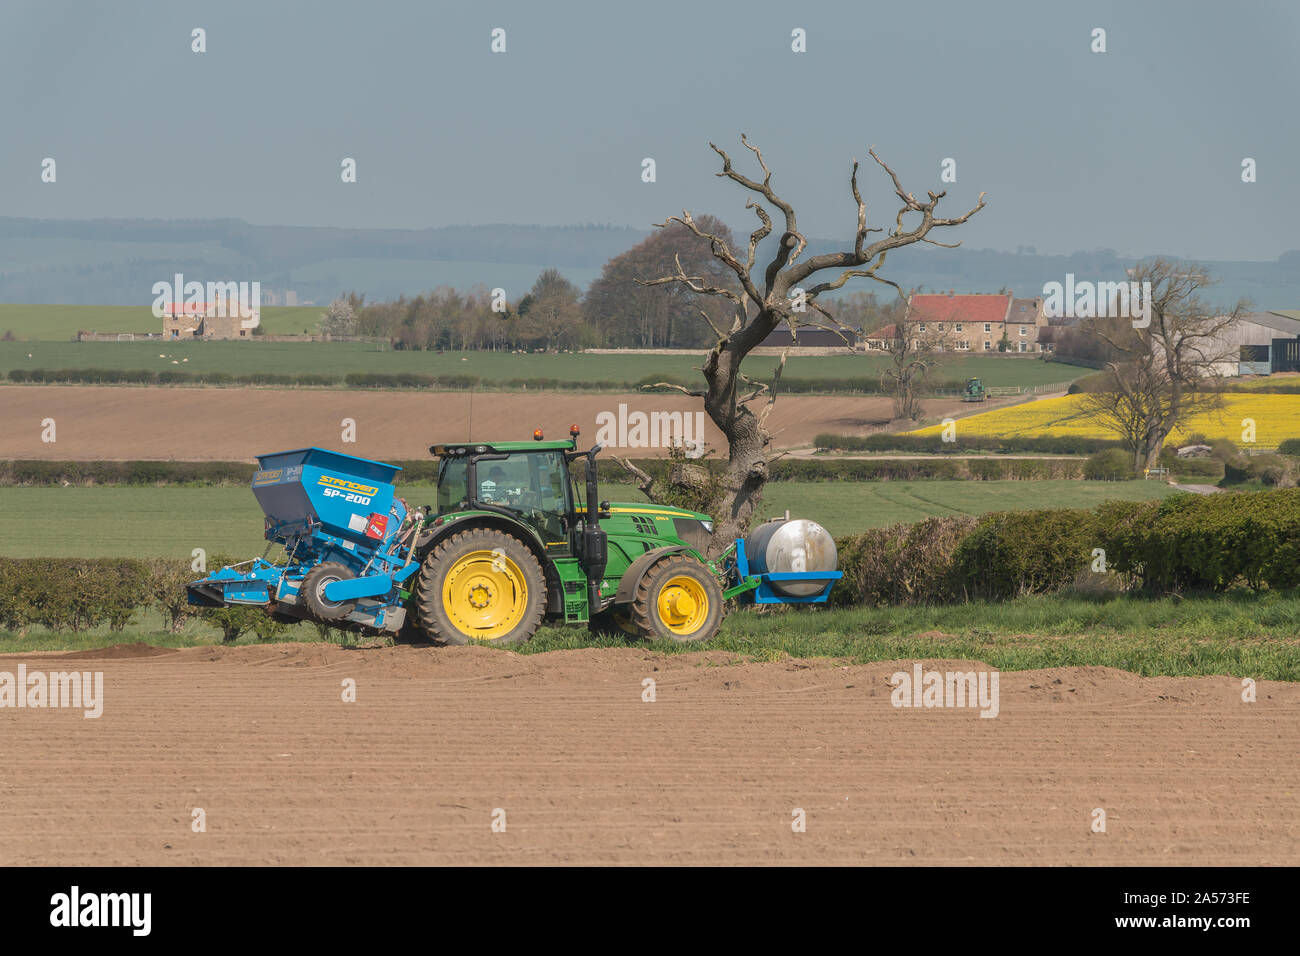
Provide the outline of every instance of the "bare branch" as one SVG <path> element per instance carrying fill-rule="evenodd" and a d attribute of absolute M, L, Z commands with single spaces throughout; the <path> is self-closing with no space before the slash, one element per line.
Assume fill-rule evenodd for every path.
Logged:
<path fill-rule="evenodd" d="M 792 343 L 797 340 L 796 335 L 797 329 L 809 328 L 831 333 L 839 337 L 846 347 L 853 348 L 853 340 L 858 331 L 844 324 L 830 313 L 819 305 L 812 303 L 813 307 L 825 316 L 832 325 L 827 325 L 812 321 L 802 321 L 791 327 L 791 333 Z"/>
<path fill-rule="evenodd" d="M 782 353 L 774 373 L 770 396 L 767 404 L 759 415 L 759 429 L 766 429 L 767 420 L 774 406 L 778 394 L 779 384 L 789 353 L 788 347 Z"/>
<path fill-rule="evenodd" d="M 672 275 L 650 280 L 634 279 L 636 283 L 644 287 L 651 287 L 665 284 L 676 283 L 684 284 L 695 293 L 725 297 L 740 306 L 741 302 L 740 297 L 730 290 L 719 287 L 705 285 L 703 276 L 687 276 L 680 261 L 680 255 L 675 253 L 674 258 L 678 273 Z"/>
<path fill-rule="evenodd" d="M 796 258 L 806 246 L 806 241 L 798 231 L 793 206 L 776 194 L 770 185 L 771 174 L 759 149 L 748 142 L 747 137 L 742 133 L 741 139 L 743 144 L 755 154 L 765 174 L 763 182 L 759 183 L 736 171 L 733 167 L 731 158 L 726 152 L 711 142 L 710 146 L 723 158 L 723 170 L 715 175 L 729 178 L 749 189 L 763 195 L 784 214 L 786 226 L 785 231 L 797 237 L 798 245 L 791 259 Z"/>
<path fill-rule="evenodd" d="M 851 191 L 857 207 L 857 230 L 855 238 L 855 254 L 860 257 L 862 253 L 862 247 L 866 236 L 872 232 L 882 232 L 883 230 L 879 228 L 868 229 L 866 225 L 866 208 L 858 186 L 857 175 L 859 167 L 858 161 L 854 158 L 851 179 Z"/>
<path fill-rule="evenodd" d="M 713 322 L 711 318 L 705 310 L 699 309 L 699 313 L 715 334 L 719 342 L 725 342 L 726 336 L 717 327 Z M 697 369 L 701 371 L 702 369 Z"/>
<path fill-rule="evenodd" d="M 770 387 L 767 383 L 754 381 L 742 372 L 737 372 L 737 378 L 743 383 L 754 387 L 754 391 L 745 398 L 738 399 L 738 402 L 742 404 L 752 401 L 768 391 Z"/>
<path fill-rule="evenodd" d="M 910 210 L 919 211 L 924 207 L 914 199 L 913 195 L 905 191 L 895 171 L 879 158 L 872 145 L 869 149 L 869 153 L 875 162 L 890 176 L 898 196 Z M 945 194 L 941 193 L 940 197 Z"/>
<path fill-rule="evenodd" d="M 865 246 L 865 208 L 856 182 L 857 162 L 851 176 L 851 189 L 858 206 L 858 226 L 853 251 L 815 256 L 789 269 L 782 278 L 784 288 L 794 287 L 818 271 L 832 268 L 849 269 L 875 260 L 889 250 L 917 242 L 929 242 L 936 245 L 944 245 L 926 237 L 932 229 L 959 226 L 984 207 L 986 193 L 981 193 L 977 204 L 961 216 L 950 218 L 935 217 L 934 212 L 946 192 L 928 192 L 928 201 L 921 202 L 905 190 L 897 175 L 876 153 L 873 146 L 869 151 L 872 158 L 890 177 L 902 205 L 897 215 L 894 232 L 869 245 Z M 903 227 L 903 216 L 909 212 L 921 213 L 922 220 L 915 228 L 908 230 Z M 839 287 L 853 275 L 845 275 L 839 285 L 822 286 L 821 291 Z M 860 277 L 875 278 L 869 271 Z"/>
<path fill-rule="evenodd" d="M 673 389 L 692 397 L 706 397 L 706 392 L 701 389 L 692 389 L 675 383 L 657 382 L 640 386 L 640 390 L 646 390 L 654 388 L 662 388 Z"/>
<path fill-rule="evenodd" d="M 771 233 L 773 227 L 770 217 L 764 208 L 752 200 L 746 202 L 746 208 L 753 208 L 761 223 L 760 228 L 751 233 L 746 267 L 747 272 L 751 272 L 755 262 L 757 245 L 764 238 Z"/>
<path fill-rule="evenodd" d="M 683 210 L 682 216 L 669 217 L 664 223 L 656 224 L 659 228 L 666 228 L 670 222 L 677 222 L 687 227 L 693 234 L 710 242 L 711 253 L 730 268 L 737 276 L 744 291 L 757 301 L 758 297 L 757 289 L 753 285 L 748 269 L 734 257 L 724 240 L 717 236 L 701 230 L 687 210 Z M 739 303 L 739 300 L 733 292 L 728 296 Z M 657 284 L 662 280 L 651 280 L 650 284 Z M 680 281 L 680 277 L 674 277 L 675 281 Z"/>
<path fill-rule="evenodd" d="M 626 458 L 614 457 L 616 461 L 637 480 L 637 486 L 645 495 L 653 501 L 652 490 L 655 480 L 652 476 L 633 464 Z"/>

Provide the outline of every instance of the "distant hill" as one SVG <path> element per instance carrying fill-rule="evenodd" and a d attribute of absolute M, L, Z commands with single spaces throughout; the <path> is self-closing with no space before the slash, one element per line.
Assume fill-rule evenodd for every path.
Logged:
<path fill-rule="evenodd" d="M 607 260 L 644 239 L 649 230 L 597 225 L 555 227 L 520 225 L 456 226 L 422 230 L 350 229 L 251 225 L 240 220 L 44 220 L 0 217 L 0 302 L 65 304 L 148 305 L 153 283 L 183 272 L 188 281 L 260 280 L 266 305 L 285 304 L 284 292 L 293 291 L 299 304 L 324 303 L 343 291 L 357 290 L 372 300 L 417 294 L 444 284 L 467 289 L 479 284 L 505 288 L 512 297 L 521 294 L 544 268 L 556 268 L 585 289 Z M 887 274 L 905 288 L 992 292 L 1006 287 L 1021 295 L 1038 294 L 1047 281 L 1062 281 L 1066 273 L 1095 280 L 1119 278 L 1132 261 L 1107 250 L 1052 256 L 961 248 L 952 250 L 926 245 L 892 252 Z M 1215 294 L 1222 303 L 1247 295 L 1261 309 L 1300 308 L 1300 251 L 1291 251 L 1270 262 L 1205 262 L 1222 281 Z M 808 254 L 843 247 L 843 242 L 813 240 Z"/>

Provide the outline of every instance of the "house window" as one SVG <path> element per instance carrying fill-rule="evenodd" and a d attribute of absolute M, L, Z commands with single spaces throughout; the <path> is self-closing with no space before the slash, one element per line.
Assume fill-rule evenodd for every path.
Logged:
<path fill-rule="evenodd" d="M 1027 343 L 1023 342 L 1018 343 L 1019 348 L 1018 351 L 1023 353 L 1027 351 Z"/>
<path fill-rule="evenodd" d="M 959 333 L 963 331 L 963 323 L 956 323 L 954 327 L 955 331 Z"/>
<path fill-rule="evenodd" d="M 984 351 L 991 351 L 992 346 L 991 345 L 991 341 L 985 339 L 984 344 Z"/>
<path fill-rule="evenodd" d="M 1027 336 L 1027 330 L 1026 326 L 1019 326 L 1019 332 L 1020 336 Z"/>
<path fill-rule="evenodd" d="M 991 327 L 991 323 L 984 323 L 984 332 L 987 334 L 991 333 L 992 329 Z"/>
<path fill-rule="evenodd" d="M 920 332 L 924 333 L 926 330 L 926 323 L 921 322 L 918 327 Z"/>
<path fill-rule="evenodd" d="M 945 323 L 939 323 L 938 326 L 938 331 L 942 332 L 943 331 L 945 330 Z"/>

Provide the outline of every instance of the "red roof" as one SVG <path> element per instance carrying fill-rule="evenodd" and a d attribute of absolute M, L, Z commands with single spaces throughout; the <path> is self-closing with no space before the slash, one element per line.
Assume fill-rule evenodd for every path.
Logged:
<path fill-rule="evenodd" d="M 887 339 L 891 339 L 896 337 L 896 325 L 891 324 L 873 332 L 865 337 L 872 340 Z"/>
<path fill-rule="evenodd" d="M 987 323 L 1004 321 L 1011 298 L 1010 294 L 964 294 L 958 295 L 936 294 L 912 294 L 909 303 L 908 321 L 927 322 L 954 322 Z"/>

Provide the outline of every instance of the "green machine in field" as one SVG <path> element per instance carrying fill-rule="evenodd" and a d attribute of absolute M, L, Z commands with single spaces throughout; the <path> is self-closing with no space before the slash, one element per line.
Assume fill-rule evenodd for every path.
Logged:
<path fill-rule="evenodd" d="M 986 398 L 986 389 L 980 378 L 969 378 L 963 391 L 962 397 L 962 401 L 967 402 L 983 402 Z"/>

